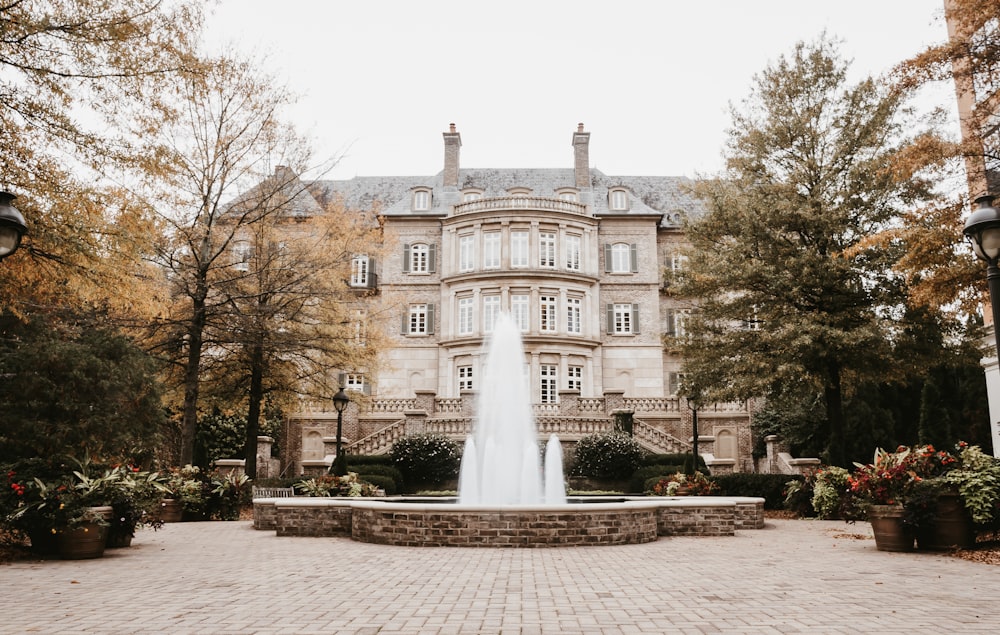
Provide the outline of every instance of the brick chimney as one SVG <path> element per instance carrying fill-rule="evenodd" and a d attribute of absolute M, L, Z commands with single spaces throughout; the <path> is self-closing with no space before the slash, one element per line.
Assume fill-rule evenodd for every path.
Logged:
<path fill-rule="evenodd" d="M 584 132 L 584 124 L 579 122 L 577 131 L 574 133 L 572 142 L 574 149 L 574 159 L 575 187 L 581 190 L 589 190 L 591 187 L 591 182 L 589 168 L 589 142 L 590 132 Z"/>
<path fill-rule="evenodd" d="M 445 148 L 445 155 L 443 177 L 443 186 L 446 188 L 457 188 L 459 181 L 459 161 L 461 142 L 461 136 L 456 130 L 456 125 L 451 122 L 449 132 L 443 133 Z"/>

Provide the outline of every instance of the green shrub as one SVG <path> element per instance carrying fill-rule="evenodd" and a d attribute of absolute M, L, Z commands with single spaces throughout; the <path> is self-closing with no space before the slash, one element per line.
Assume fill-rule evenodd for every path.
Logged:
<path fill-rule="evenodd" d="M 679 464 L 674 465 L 660 464 L 643 466 L 633 472 L 629 482 L 629 491 L 635 493 L 648 491 L 646 484 L 651 479 L 658 480 L 682 471 L 682 466 Z"/>
<path fill-rule="evenodd" d="M 359 480 L 370 484 L 383 490 L 385 494 L 391 496 L 396 494 L 398 490 L 396 481 L 392 478 L 384 475 L 376 474 L 370 474 L 362 473 L 358 475 Z"/>
<path fill-rule="evenodd" d="M 380 476 L 393 480 L 397 490 L 402 487 L 404 483 L 404 479 L 400 470 L 392 465 L 377 464 L 359 465 L 349 465 L 349 472 L 356 472 L 360 475 Z"/>
<path fill-rule="evenodd" d="M 658 454 L 648 454 L 642 457 L 642 465 L 674 465 L 683 467 L 686 462 L 690 462 L 692 453 L 660 453 Z M 698 455 L 697 470 L 705 473 L 709 472 L 702 456 Z"/>
<path fill-rule="evenodd" d="M 785 496 L 785 486 L 791 480 L 804 480 L 801 475 L 736 473 L 713 476 L 712 480 L 720 486 L 719 496 L 743 496 L 765 498 L 765 509 L 782 509 Z"/>
<path fill-rule="evenodd" d="M 583 437 L 576 445 L 573 461 L 573 469 L 576 475 L 604 479 L 628 479 L 641 463 L 643 452 L 637 441 L 632 437 L 624 433 L 612 432 L 594 434 Z"/>
<path fill-rule="evenodd" d="M 394 466 L 401 472 L 404 480 L 409 484 L 424 483 L 442 483 L 458 476 L 460 457 L 458 445 L 443 435 L 425 434 L 418 434 L 405 437 L 394 443 L 390 452 Z"/>
<path fill-rule="evenodd" d="M 356 469 L 350 469 L 354 466 L 381 465 L 388 466 L 393 466 L 393 460 L 390 454 L 372 455 L 361 455 L 347 454 L 347 462 L 348 466 L 351 471 L 359 471 Z"/>
<path fill-rule="evenodd" d="M 813 486 L 812 507 L 820 519 L 835 519 L 845 517 L 845 502 L 850 498 L 848 480 L 850 473 L 847 469 L 834 466 L 828 466 L 820 470 L 817 470 L 814 474 L 815 481 Z"/>

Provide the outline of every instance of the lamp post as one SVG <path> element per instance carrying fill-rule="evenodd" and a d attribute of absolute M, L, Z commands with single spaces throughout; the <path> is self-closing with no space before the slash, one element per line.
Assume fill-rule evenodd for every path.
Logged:
<path fill-rule="evenodd" d="M 994 341 L 997 347 L 997 354 L 1000 355 L 1000 268 L 997 263 L 1000 259 L 1000 210 L 992 207 L 993 197 L 988 195 L 975 199 L 979 207 L 967 220 L 963 232 L 970 243 L 976 255 L 987 263 L 987 278 L 993 321 Z"/>
<path fill-rule="evenodd" d="M 26 233 L 27 229 L 23 216 L 11 203 L 17 196 L 5 191 L 0 191 L 0 261 L 12 254 L 18 249 L 22 236 Z"/>
<path fill-rule="evenodd" d="M 342 425 L 343 411 L 350 402 L 350 399 L 341 386 L 337 393 L 332 397 L 333 404 L 337 414 L 336 449 L 336 455 L 330 469 L 330 473 L 337 476 L 341 476 L 347 474 L 347 466 L 346 457 L 342 451 Z"/>

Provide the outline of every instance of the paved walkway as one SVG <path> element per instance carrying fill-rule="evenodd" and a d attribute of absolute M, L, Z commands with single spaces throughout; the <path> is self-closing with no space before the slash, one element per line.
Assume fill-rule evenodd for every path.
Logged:
<path fill-rule="evenodd" d="M 469 633 L 812 633 L 825 634 L 946 632 L 951 635 L 1000 632 L 1000 567 L 926 553 L 898 554 L 876 551 L 867 525 L 827 521 L 768 520 L 767 528 L 724 538 L 662 538 L 651 544 L 616 547 L 528 549 L 383 548 L 338 538 L 278 538 L 272 532 L 254 531 L 248 521 L 169 524 L 158 532 L 140 531 L 130 549 L 108 551 L 103 559 L 86 561 L 28 561 L 0 566 L 0 633 L 159 633 L 262 634 L 343 633 L 376 634 Z"/>

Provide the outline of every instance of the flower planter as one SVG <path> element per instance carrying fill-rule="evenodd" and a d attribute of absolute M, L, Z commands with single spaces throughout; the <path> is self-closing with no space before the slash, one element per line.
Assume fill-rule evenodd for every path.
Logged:
<path fill-rule="evenodd" d="M 946 550 L 956 548 L 966 548 L 975 544 L 975 530 L 971 517 L 962 503 L 961 499 L 957 493 L 939 494 L 936 505 L 932 526 L 925 529 L 918 530 L 916 536 L 918 548 L 925 550 Z"/>
<path fill-rule="evenodd" d="M 51 529 L 35 529 L 28 532 L 29 539 L 31 544 L 30 547 L 32 553 L 41 556 L 54 556 L 58 554 L 57 534 L 53 533 Z"/>
<path fill-rule="evenodd" d="M 173 499 L 162 499 L 160 503 L 160 519 L 164 522 L 181 522 L 183 511 L 180 501 Z"/>
<path fill-rule="evenodd" d="M 87 522 L 71 529 L 64 528 L 57 535 L 58 553 L 62 559 L 86 559 L 102 557 L 107 543 L 107 526 L 96 522 Z M 91 508 L 94 512 L 102 515 L 107 519 L 111 517 L 113 509 L 109 506 Z"/>
<path fill-rule="evenodd" d="M 868 518 L 871 524 L 877 550 L 899 552 L 914 551 L 914 532 L 903 523 L 904 512 L 901 505 L 870 505 L 868 512 Z"/>

